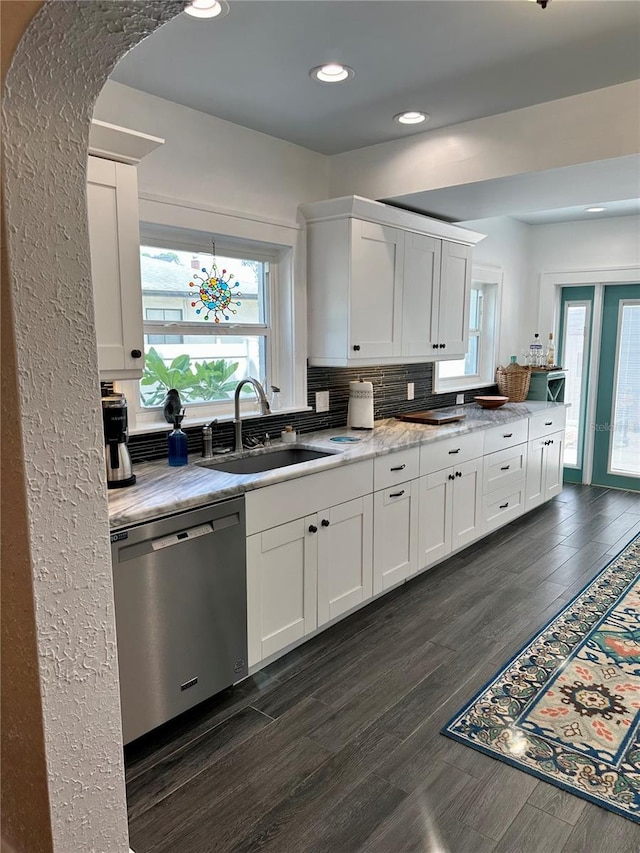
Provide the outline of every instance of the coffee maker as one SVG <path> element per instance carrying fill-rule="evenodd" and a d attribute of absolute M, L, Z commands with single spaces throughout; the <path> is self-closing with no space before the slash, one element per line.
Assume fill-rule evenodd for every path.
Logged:
<path fill-rule="evenodd" d="M 136 483 L 136 477 L 132 472 L 132 464 L 127 445 L 128 428 L 127 415 L 127 404 L 123 394 L 119 393 L 112 393 L 107 396 L 102 397 L 102 407 L 105 444 L 105 453 L 107 484 L 109 489 L 125 487 Z"/>

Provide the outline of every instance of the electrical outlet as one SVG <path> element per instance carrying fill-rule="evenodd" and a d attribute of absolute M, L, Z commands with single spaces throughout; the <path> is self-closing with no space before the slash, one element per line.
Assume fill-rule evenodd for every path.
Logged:
<path fill-rule="evenodd" d="M 315 409 L 317 413 L 325 412 L 329 411 L 330 407 L 329 402 L 329 391 L 315 392 Z"/>
<path fill-rule="evenodd" d="M 457 394 L 456 397 L 456 405 L 459 405 L 464 404 L 464 394 Z"/>
<path fill-rule="evenodd" d="M 414 384 L 413 382 L 409 382 L 408 384 L 407 382 L 407 400 L 413 400 L 414 398 Z"/>

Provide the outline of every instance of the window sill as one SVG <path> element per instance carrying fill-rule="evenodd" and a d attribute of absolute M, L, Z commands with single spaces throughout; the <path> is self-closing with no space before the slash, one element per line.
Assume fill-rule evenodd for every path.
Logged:
<path fill-rule="evenodd" d="M 304 407 L 287 407 L 278 409 L 271 412 L 271 415 L 262 415 L 259 410 L 251 411 L 241 411 L 241 421 L 259 418 L 267 419 L 272 416 L 278 416 L 313 411 L 312 407 L 306 406 Z M 138 435 L 154 433 L 165 432 L 172 428 L 170 424 L 163 420 L 139 425 L 128 430 L 130 435 Z M 187 428 L 200 426 L 204 426 L 215 420 L 219 423 L 230 423 L 234 421 L 234 414 L 224 414 L 217 417 L 196 417 L 183 421 L 183 428 Z"/>
<path fill-rule="evenodd" d="M 434 381 L 433 394 L 439 394 L 452 393 L 460 391 L 460 392 L 488 386 L 495 384 L 495 377 L 491 378 L 476 376 L 470 377 L 464 377 L 464 379 L 456 380 L 446 383 L 436 381 L 434 376 Z"/>

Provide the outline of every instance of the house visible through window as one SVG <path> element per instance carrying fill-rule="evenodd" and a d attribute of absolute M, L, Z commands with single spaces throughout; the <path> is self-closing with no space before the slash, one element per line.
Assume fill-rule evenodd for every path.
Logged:
<path fill-rule="evenodd" d="M 201 281 L 209 279 L 214 259 L 210 251 L 186 250 L 164 246 L 142 245 L 140 252 L 145 351 L 145 369 L 140 385 L 141 408 L 151 409 L 160 406 L 168 388 L 177 388 L 185 405 L 212 403 L 230 399 L 239 380 L 250 375 L 261 380 L 268 376 L 270 339 L 268 295 L 269 259 L 232 251 L 216 252 L 217 274 L 224 282 L 219 300 L 200 294 Z"/>
<path fill-rule="evenodd" d="M 469 319 L 469 340 L 467 352 L 464 358 L 436 362 L 434 374 L 434 392 L 439 393 L 465 389 L 493 383 L 495 374 L 497 345 L 497 318 L 499 298 L 499 289 L 503 273 L 493 270 L 479 268 L 474 270 L 470 296 Z"/>

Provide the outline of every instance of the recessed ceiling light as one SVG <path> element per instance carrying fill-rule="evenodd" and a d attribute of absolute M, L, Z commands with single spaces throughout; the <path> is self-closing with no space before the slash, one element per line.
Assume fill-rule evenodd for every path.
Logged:
<path fill-rule="evenodd" d="M 594 207 L 589 207 L 585 208 L 585 212 L 592 213 L 596 213 L 603 212 L 607 210 L 607 208 L 603 206 L 592 206 Z"/>
<path fill-rule="evenodd" d="M 185 13 L 194 18 L 203 19 L 217 18 L 222 17 L 228 13 L 229 9 L 228 4 L 222 0 L 193 0 L 184 8 Z"/>
<path fill-rule="evenodd" d="M 329 83 L 341 82 L 345 80 L 350 79 L 354 76 L 354 72 L 352 68 L 336 63 L 331 63 L 312 68 L 309 75 L 320 82 Z"/>
<path fill-rule="evenodd" d="M 421 123 L 429 119 L 428 114 L 418 111 L 405 111 L 407 112 L 400 113 L 394 116 L 394 121 L 403 124 L 412 125 Z"/>

